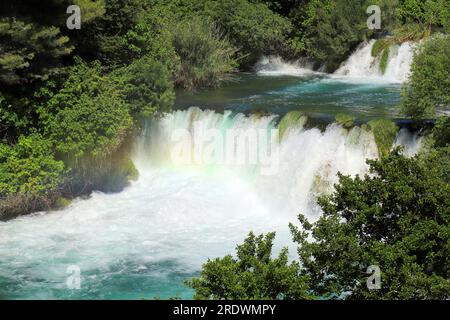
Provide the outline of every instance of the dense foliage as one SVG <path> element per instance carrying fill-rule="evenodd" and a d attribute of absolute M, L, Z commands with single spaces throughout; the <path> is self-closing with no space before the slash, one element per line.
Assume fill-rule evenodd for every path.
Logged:
<path fill-rule="evenodd" d="M 273 263 L 268 258 L 264 260 L 252 251 L 250 258 L 243 254 L 243 248 L 255 248 L 253 236 L 247 239 L 243 246 L 238 246 L 238 261 L 230 256 L 209 261 L 204 265 L 200 277 L 188 282 L 196 291 L 196 298 L 282 299 L 288 297 L 301 298 L 320 297 L 326 299 L 450 299 L 450 184 L 450 148 L 436 148 L 425 154 L 411 158 L 404 157 L 396 150 L 379 160 L 368 160 L 371 175 L 353 177 L 340 175 L 333 194 L 320 197 L 318 201 L 324 213 L 315 223 L 310 223 L 303 215 L 299 215 L 300 227 L 290 225 L 294 240 L 298 243 L 299 265 L 292 261 L 291 272 L 274 272 L 278 277 L 270 278 L 270 288 L 284 288 L 285 284 L 297 289 L 295 296 L 268 294 L 265 288 L 267 271 Z M 377 290 L 368 290 L 367 283 L 369 266 L 378 266 L 381 271 L 381 288 Z M 280 255 L 286 255 L 285 249 Z M 250 260 L 254 263 L 244 263 Z"/>
<path fill-rule="evenodd" d="M 288 251 L 285 247 L 275 259 L 271 259 L 273 242 L 275 234 L 271 233 L 264 235 L 256 236 L 251 232 L 242 245 L 238 245 L 236 249 L 237 259 L 229 255 L 221 259 L 209 260 L 204 266 L 200 277 L 192 279 L 187 284 L 196 290 L 195 299 L 225 299 L 230 300 L 277 299 L 307 299 L 311 298 L 306 292 L 306 281 L 300 274 L 300 265 L 296 262 L 288 263 Z"/>
<path fill-rule="evenodd" d="M 226 33 L 235 47 L 240 49 L 242 63 L 247 66 L 252 64 L 263 55 L 278 54 L 285 49 L 287 37 L 293 28 L 289 20 L 273 12 L 264 4 L 255 4 L 245 0 L 224 0 L 222 1 L 212 1 L 207 7 L 207 12 L 212 18 Z"/>
<path fill-rule="evenodd" d="M 201 87 L 210 86 L 219 83 L 224 76 L 234 71 L 237 66 L 237 61 L 233 58 L 237 51 L 229 42 L 214 23 L 204 19 L 194 18 L 195 19 L 184 20 L 174 28 L 173 44 L 176 52 L 181 59 L 181 65 L 175 76 L 174 80 L 176 85 L 191 89 Z"/>
<path fill-rule="evenodd" d="M 303 22 L 303 26 L 305 30 L 304 39 L 305 44 L 308 54 L 316 59 L 320 62 L 326 64 L 327 70 L 334 71 L 339 65 L 360 42 L 368 37 L 370 31 L 367 27 L 366 22 L 368 15 L 364 12 L 367 7 L 365 1 L 344 0 L 340 1 L 320 0 L 314 0 L 309 2 L 306 8 L 307 17 Z"/>
<path fill-rule="evenodd" d="M 21 137 L 14 148 L 0 143 L 0 196 L 9 196 L 18 193 L 26 193 L 39 194 L 54 190 L 59 186 L 64 169 L 64 164 L 60 161 L 55 160 L 52 156 L 52 152 L 50 143 L 37 133 L 26 137 Z"/>
<path fill-rule="evenodd" d="M 383 37 L 374 44 L 372 55 L 380 57 L 382 71 L 386 68 L 391 45 L 407 41 L 424 40 L 415 54 L 411 76 L 402 91 L 402 110 L 405 115 L 415 118 L 433 118 L 449 109 L 450 97 L 449 57 L 450 3 L 445 0 L 303 0 L 281 1 L 247 0 L 54 0 L 37 1 L 16 0 L 0 2 L 0 219 L 9 219 L 21 214 L 52 208 L 70 198 L 96 190 L 117 191 L 139 175 L 129 155 L 129 140 L 141 130 L 146 120 L 172 108 L 175 86 L 190 90 L 217 85 L 236 70 L 249 70 L 262 55 L 278 54 L 286 58 L 308 57 L 314 60 L 316 68 L 333 72 L 361 42 L 372 37 Z M 277 257 L 272 258 L 273 233 L 260 237 L 252 234 L 238 247 L 236 255 L 207 261 L 199 277 L 188 282 L 199 299 L 283 299 L 338 298 L 403 299 L 450 298 L 449 269 L 450 261 L 449 118 L 445 115 L 437 119 L 425 152 L 413 158 L 404 158 L 398 151 L 390 152 L 397 128 L 392 121 L 379 120 L 368 123 L 379 147 L 380 160 L 369 161 L 371 174 L 364 177 L 341 176 L 334 193 L 319 199 L 324 214 L 313 224 L 300 215 L 301 228 L 291 226 L 294 239 L 298 244 L 299 261 L 289 262 L 287 249 L 283 249 Z M 366 8 L 373 4 L 380 5 L 383 14 L 382 29 L 368 30 Z M 306 117 L 297 111 L 288 114 L 279 122 L 281 140 L 293 125 L 305 124 Z M 82 27 L 79 31 L 66 28 L 67 7 L 72 4 L 81 6 Z M 366 288 L 367 268 L 378 264 L 382 273 L 382 288 L 371 291 Z M 337 121 L 348 129 L 354 125 L 354 118 L 338 114 Z"/>
<path fill-rule="evenodd" d="M 305 274 L 311 277 L 310 288 L 315 294 L 330 298 L 348 294 L 347 298 L 356 299 L 448 299 L 450 295 L 449 245 L 450 241 L 450 199 L 449 195 L 450 161 L 449 149 L 445 148 L 420 157 L 406 158 L 394 152 L 388 157 L 375 161 L 369 161 L 373 176 L 357 177 L 341 176 L 334 195 L 322 197 L 319 201 L 324 213 L 317 222 L 311 224 L 301 215 L 302 230 L 292 226 L 295 241 L 300 245 L 298 250 Z M 366 283 L 368 275 L 364 273 L 370 265 L 380 266 L 382 283 L 380 290 L 368 290 Z M 312 236 L 313 241 L 307 239 L 308 234 Z"/>
<path fill-rule="evenodd" d="M 123 94 L 117 85 L 108 77 L 101 74 L 101 68 L 98 63 L 89 65 L 81 62 L 68 70 L 69 76 L 58 93 L 51 97 L 45 107 L 38 111 L 45 128 L 45 133 L 54 144 L 56 153 L 69 161 L 76 161 L 85 156 L 95 158 L 107 156 L 120 145 L 130 128 L 132 123 L 127 104 L 123 98 Z"/>
<path fill-rule="evenodd" d="M 104 1 L 78 0 L 73 1 L 59 0 L 52 0 L 40 1 L 38 5 L 46 10 L 36 9 L 37 3 L 25 0 L 18 0 L 13 2 L 3 1 L 0 5 L 0 39 L 1 43 L 0 60 L 0 83 L 9 85 L 25 83 L 38 79 L 46 79 L 51 75 L 57 72 L 61 67 L 62 58 L 72 52 L 74 47 L 70 42 L 70 38 L 61 29 L 65 27 L 66 17 L 66 8 L 71 4 L 79 5 L 82 10 L 82 24 L 87 23 L 104 13 Z"/>
<path fill-rule="evenodd" d="M 403 113 L 414 118 L 433 118 L 437 111 L 443 111 L 448 110 L 450 103 L 450 76 L 450 37 L 447 35 L 438 35 L 424 43 L 417 51 L 412 66 L 412 73 L 410 78 L 403 88 L 402 97 L 403 97 L 402 104 Z"/>
<path fill-rule="evenodd" d="M 57 199 L 58 188 L 62 184 L 65 177 L 64 163 L 55 159 L 52 155 L 52 150 L 51 145 L 48 140 L 43 139 L 39 134 L 31 134 L 33 135 L 20 137 L 17 144 L 13 147 L 0 143 L 0 220 L 10 218 L 31 211 L 46 209 Z"/>

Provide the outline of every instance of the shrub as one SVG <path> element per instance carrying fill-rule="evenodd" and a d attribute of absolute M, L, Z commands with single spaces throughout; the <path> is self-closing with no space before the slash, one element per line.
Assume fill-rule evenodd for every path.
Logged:
<path fill-rule="evenodd" d="M 277 258 L 271 259 L 273 242 L 275 234 L 271 232 L 265 236 L 256 236 L 251 232 L 242 245 L 237 245 L 237 260 L 230 255 L 220 259 L 209 260 L 203 267 L 200 277 L 188 281 L 187 285 L 196 289 L 195 299 L 225 299 L 229 300 L 278 299 L 307 299 L 312 297 L 307 294 L 305 284 L 307 280 L 299 275 L 300 267 L 296 262 L 289 263 L 287 247 L 283 249 Z"/>
<path fill-rule="evenodd" d="M 237 66 L 237 62 L 234 58 L 236 51 L 215 25 L 208 21 L 203 19 L 196 18 L 190 21 L 185 20 L 178 24 L 174 29 L 173 42 L 175 49 L 181 60 L 181 68 L 175 75 L 175 84 L 182 87 L 191 88 L 213 86 L 219 83 L 227 73 L 234 71 Z"/>
<path fill-rule="evenodd" d="M 432 135 L 434 142 L 434 146 L 437 147 L 445 147 L 449 145 L 450 143 L 450 117 L 446 116 L 442 116 L 437 119 L 436 122 L 435 126 L 432 131 Z"/>
<path fill-rule="evenodd" d="M 383 159 L 369 161 L 371 175 L 363 178 L 340 175 L 334 194 L 320 198 L 319 203 L 324 213 L 316 222 L 311 224 L 301 214 L 299 217 L 302 227 L 298 229 L 291 225 L 294 239 L 299 245 L 298 251 L 305 275 L 310 277 L 310 287 L 311 293 L 327 298 L 338 298 L 344 296 L 349 299 L 450 299 L 450 270 L 448 266 L 450 231 L 449 219 L 450 197 L 450 188 L 448 181 L 450 174 L 450 148 L 445 148 L 420 157 L 408 158 L 401 156 L 397 150 Z M 380 266 L 381 274 L 381 288 L 377 290 L 368 290 L 366 283 L 369 276 L 366 269 L 372 265 Z"/>
<path fill-rule="evenodd" d="M 425 1 L 421 0 L 403 0 L 400 5 L 398 9 L 398 16 L 406 23 L 413 23 L 429 27 L 430 28 L 433 26 L 446 26 L 449 15 L 449 5 L 447 0 L 429 0 Z"/>
<path fill-rule="evenodd" d="M 249 66 L 256 62 L 261 55 L 265 55 L 278 54 L 285 45 L 285 41 L 288 35 L 292 30 L 292 26 L 289 20 L 271 11 L 266 4 L 256 4 L 246 0 L 224 0 L 222 1 L 212 1 L 207 3 L 207 12 L 211 17 L 226 33 L 229 37 L 232 44 L 239 49 L 243 56 L 241 63 L 244 66 Z"/>
<path fill-rule="evenodd" d="M 450 104 L 450 76 L 450 36 L 438 35 L 433 38 L 425 42 L 417 51 L 414 56 L 410 78 L 404 86 L 402 90 L 402 112 L 409 117 L 418 119 L 434 117 L 437 109 L 448 109 Z"/>
<path fill-rule="evenodd" d="M 122 89 L 124 92 L 124 98 L 129 105 L 130 113 L 135 120 L 139 120 L 151 117 L 157 112 L 165 112 L 170 111 L 175 98 L 170 72 L 167 69 L 163 64 L 147 56 L 136 60 L 125 68 L 119 69 L 113 72 L 113 76 L 122 84 Z"/>
<path fill-rule="evenodd" d="M 41 135 L 34 134 L 30 136 L 22 136 L 14 147 L 9 146 L 4 144 L 0 144 L 0 197 L 4 197 L 18 193 L 37 195 L 42 195 L 49 191 L 56 190 L 61 184 L 64 171 L 64 164 L 60 161 L 55 160 L 52 155 L 52 150 L 50 141 L 43 139 Z"/>
<path fill-rule="evenodd" d="M 132 121 L 129 111 L 129 107 L 124 99 L 124 94 L 112 78 L 102 75 L 101 66 L 97 63 L 87 64 L 78 59 L 78 63 L 69 69 L 69 76 L 61 90 L 50 99 L 47 105 L 39 110 L 42 122 L 46 125 L 44 131 L 53 144 L 58 157 L 73 165 L 83 158 L 100 159 L 112 154 L 123 142 L 132 127 Z"/>
<path fill-rule="evenodd" d="M 139 59 L 147 56 L 163 64 L 169 71 L 173 75 L 180 69 L 180 60 L 173 45 L 173 34 L 172 30 L 174 25 L 174 21 L 180 21 L 181 18 L 176 17 L 180 9 L 169 5 L 173 2 L 169 1 L 165 1 L 160 3 L 153 3 L 151 8 L 142 13 L 137 21 L 124 36 L 122 41 L 124 48 L 127 52 L 128 60 L 126 64 L 130 64 L 132 59 Z"/>

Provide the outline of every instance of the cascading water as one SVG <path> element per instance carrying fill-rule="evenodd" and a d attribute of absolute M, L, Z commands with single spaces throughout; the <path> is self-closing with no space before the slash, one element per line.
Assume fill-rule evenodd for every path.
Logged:
<path fill-rule="evenodd" d="M 314 221 L 321 213 L 315 201 L 319 194 L 332 191 L 338 171 L 351 175 L 367 173 L 366 158 L 377 158 L 377 148 L 372 134 L 357 127 L 347 131 L 337 124 L 329 124 L 325 130 L 304 128 L 301 122 L 285 127 L 281 138 L 273 130 L 277 128 L 278 116 L 264 113 L 247 115 L 228 111 L 222 113 L 196 108 L 171 112 L 150 122 L 141 137 L 136 141 L 133 159 L 141 176 L 120 194 L 95 193 L 87 199 L 76 199 L 66 210 L 36 214 L 0 223 L 0 299 L 33 298 L 131 299 L 178 296 L 192 298 L 192 291 L 183 285 L 183 280 L 196 275 L 205 260 L 233 252 L 236 244 L 241 242 L 251 229 L 257 233 L 277 231 L 276 249 L 290 244 L 292 256 L 296 254 L 287 225 L 301 212 Z M 388 83 L 403 81 L 407 76 L 411 59 L 411 45 L 404 44 L 392 52 L 386 72 L 382 77 L 379 72 L 377 62 L 370 54 L 373 41 L 360 47 L 333 76 L 314 73 L 305 62 L 287 63 L 278 58 L 263 58 L 256 67 L 257 75 L 280 76 L 269 81 L 263 77 L 247 79 L 247 88 L 239 82 L 229 89 L 201 96 L 200 103 L 187 102 L 188 106 L 202 105 L 210 99 L 212 104 L 225 103 L 225 109 L 255 111 L 270 104 L 269 112 L 297 110 L 320 117 L 340 112 L 351 112 L 359 117 L 384 115 L 397 102 L 399 87 Z M 414 155 L 420 146 L 420 139 L 406 130 L 400 130 L 394 145 L 405 145 L 405 154 Z M 81 272 L 81 290 L 68 289 L 66 282 L 73 267 Z M 388 84 L 375 84 L 362 81 L 348 82 L 352 77 L 375 77 Z M 204 157 L 204 150 L 213 150 L 216 157 Z M 217 146 L 227 147 L 224 153 L 217 152 Z M 265 152 L 250 153 L 252 146 Z"/>
<path fill-rule="evenodd" d="M 349 131 L 333 123 L 322 132 L 317 129 L 306 129 L 301 126 L 288 127 L 281 141 L 275 140 L 279 163 L 275 174 L 262 174 L 258 164 L 245 165 L 204 164 L 193 161 L 174 163 L 171 154 L 175 147 L 183 147 L 187 150 L 194 150 L 212 143 L 198 132 L 197 128 L 212 129 L 224 133 L 234 129 L 238 138 L 250 129 L 270 131 L 275 127 L 276 117 L 226 113 L 191 108 L 187 110 L 173 112 L 151 122 L 142 137 L 137 140 L 134 161 L 140 173 L 140 178 L 120 194 L 94 193 L 88 200 L 78 199 L 66 210 L 20 218 L 0 225 L 0 298 L 145 298 L 179 296 L 189 298 L 193 293 L 182 285 L 183 280 L 195 274 L 206 259 L 229 254 L 251 229 L 257 232 L 277 231 L 277 249 L 291 242 L 287 222 L 295 222 L 297 214 L 301 212 L 313 220 L 321 213 L 314 200 L 320 192 L 330 192 L 338 171 L 347 174 L 363 174 L 367 172 L 366 158 L 377 157 L 377 149 L 372 134 L 357 127 Z M 79 266 L 82 277 L 81 290 L 68 290 L 66 286 L 67 266 Z M 416 149 L 417 139 L 403 130 L 397 142 L 405 144 L 410 152 Z M 176 140 L 173 134 L 178 131 L 191 133 L 190 140 Z M 262 145 L 267 142 L 262 139 L 257 142 Z"/>
<path fill-rule="evenodd" d="M 298 60 L 294 62 L 288 62 L 284 61 L 281 57 L 277 56 L 263 56 L 259 61 L 254 68 L 258 75 L 273 76 L 280 76 L 284 75 L 291 76 L 303 76 L 315 73 L 312 69 L 313 69 L 313 64 L 305 59 L 306 60 Z"/>
<path fill-rule="evenodd" d="M 414 44 L 410 42 L 403 43 L 399 46 L 391 46 L 387 67 L 384 74 L 380 71 L 380 59 L 372 56 L 371 52 L 376 40 L 369 40 L 371 41 L 362 43 L 348 59 L 334 74 L 337 76 L 342 76 L 362 78 L 369 78 L 392 82 L 404 82 L 408 78 L 413 57 Z"/>
<path fill-rule="evenodd" d="M 185 150 L 193 150 L 206 147 L 211 144 L 211 139 L 205 139 L 208 129 L 217 129 L 223 133 L 222 137 L 226 139 L 225 133 L 231 131 L 237 133 L 236 146 L 239 139 L 246 140 L 249 130 L 269 130 L 274 128 L 277 116 L 271 115 L 266 116 L 234 114 L 230 111 L 220 114 L 210 110 L 201 110 L 197 107 L 181 111 L 176 111 L 152 123 L 138 143 L 136 162 L 139 168 L 161 164 L 179 169 L 183 168 L 195 171 L 206 171 L 211 174 L 224 174 L 237 177 L 244 182 L 249 183 L 256 195 L 260 196 L 260 201 L 273 209 L 278 214 L 290 217 L 300 210 L 306 213 L 317 214 L 313 195 L 319 191 L 323 191 L 336 182 L 337 171 L 352 175 L 365 172 L 366 167 L 365 159 L 377 157 L 377 149 L 372 134 L 356 127 L 348 132 L 336 124 L 329 125 L 324 133 L 317 129 L 306 130 L 301 127 L 290 128 L 279 143 L 275 145 L 277 157 L 272 158 L 276 163 L 257 164 L 213 163 L 207 165 L 199 163 L 192 153 L 189 159 L 174 166 L 170 153 L 180 144 L 179 140 L 173 138 L 174 130 L 181 129 L 189 132 L 192 139 L 183 141 Z M 202 134 L 198 134 L 198 127 L 205 129 Z M 258 148 L 267 141 L 260 139 Z M 270 165 L 273 170 L 262 170 Z M 241 151 L 251 152 L 247 149 Z"/>

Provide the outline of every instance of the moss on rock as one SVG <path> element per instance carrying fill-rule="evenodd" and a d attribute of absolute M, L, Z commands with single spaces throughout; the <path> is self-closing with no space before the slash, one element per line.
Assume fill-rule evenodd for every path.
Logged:
<path fill-rule="evenodd" d="M 393 121 L 385 119 L 380 119 L 376 120 L 373 120 L 367 123 L 373 133 L 380 157 L 383 157 L 388 155 L 391 149 L 393 144 L 399 128 L 397 126 Z"/>
<path fill-rule="evenodd" d="M 386 47 L 383 51 L 381 56 L 380 63 L 380 69 L 383 75 L 385 73 L 389 62 L 390 47 Z"/>
<path fill-rule="evenodd" d="M 281 141 L 286 133 L 292 128 L 296 128 L 303 127 L 307 121 L 307 117 L 303 115 L 302 115 L 300 111 L 294 110 L 296 111 L 291 111 L 289 112 L 283 117 L 279 123 L 278 127 L 279 133 L 279 140 Z"/>
<path fill-rule="evenodd" d="M 389 44 L 385 39 L 377 39 L 372 47 L 371 53 L 372 57 L 378 57 L 379 55 Z"/>
<path fill-rule="evenodd" d="M 349 129 L 353 127 L 354 125 L 354 123 L 355 117 L 345 114 L 339 113 L 341 114 L 337 114 L 335 118 L 336 122 L 344 127 L 344 128 Z"/>

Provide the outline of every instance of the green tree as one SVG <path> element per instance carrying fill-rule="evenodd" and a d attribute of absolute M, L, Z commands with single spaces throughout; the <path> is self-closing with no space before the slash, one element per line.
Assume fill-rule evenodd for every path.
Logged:
<path fill-rule="evenodd" d="M 64 169 L 64 164 L 60 161 L 55 160 L 52 155 L 52 147 L 50 141 L 43 139 L 39 134 L 35 134 L 28 136 L 22 136 L 14 147 L 0 143 L 0 198 L 18 193 L 39 195 L 56 189 L 61 185 Z"/>
<path fill-rule="evenodd" d="M 12 18 L 2 18 L 0 21 L 0 38 L 2 50 L 0 54 L 0 81 L 5 84 L 9 85 L 28 82 L 34 79 L 46 79 L 51 73 L 57 71 L 57 64 L 62 56 L 67 55 L 74 49 L 68 43 L 70 38 L 62 35 L 57 27 L 42 27 L 32 23 L 27 23 L 23 21 L 18 21 Z"/>
<path fill-rule="evenodd" d="M 123 46 L 122 50 L 127 53 L 125 55 L 128 59 L 125 64 L 129 64 L 131 60 L 141 58 L 147 56 L 162 63 L 170 72 L 173 76 L 180 68 L 180 59 L 173 45 L 173 33 L 174 21 L 179 21 L 183 18 L 177 18 L 178 11 L 172 11 L 170 6 L 171 2 L 165 3 L 156 3 L 152 4 L 151 8 L 143 13 L 137 21 L 127 32 L 124 36 L 124 40 L 121 42 Z"/>
<path fill-rule="evenodd" d="M 272 259 L 272 247 L 275 234 L 271 232 L 265 236 L 256 236 L 251 232 L 242 245 L 237 245 L 237 259 L 229 255 L 221 259 L 209 260 L 203 267 L 200 277 L 189 280 L 186 284 L 196 290 L 195 299 L 213 299 L 242 300 L 265 299 L 271 300 L 280 299 L 308 299 L 313 298 L 306 292 L 306 278 L 301 276 L 299 264 L 295 262 L 288 263 L 288 251 L 285 247 L 276 259 Z"/>
<path fill-rule="evenodd" d="M 367 5 L 365 0 L 344 0 L 340 1 L 322 0 L 311 0 L 305 9 L 305 17 L 302 23 L 304 30 L 304 41 L 308 55 L 316 60 L 320 63 L 325 63 L 328 71 L 332 72 L 339 67 L 339 64 L 346 59 L 352 50 L 362 41 L 366 39 L 371 33 L 366 24 L 367 18 L 366 10 Z"/>
<path fill-rule="evenodd" d="M 450 16 L 450 4 L 445 0 L 401 0 L 397 13 L 400 19 L 402 19 L 405 24 L 412 23 L 418 24 L 430 29 L 434 26 L 437 27 L 442 27 L 448 25 L 448 19 Z"/>
<path fill-rule="evenodd" d="M 75 53 L 88 61 L 99 60 L 103 65 L 111 70 L 131 63 L 133 59 L 138 58 L 130 50 L 128 42 L 127 34 L 140 20 L 144 12 L 151 10 L 149 7 L 149 1 L 133 0 L 106 0 L 104 8 L 104 14 L 99 17 L 90 23 L 87 27 L 83 27 L 72 34 L 76 47 Z"/>
<path fill-rule="evenodd" d="M 234 57 L 237 51 L 229 42 L 217 27 L 210 21 L 199 18 L 192 18 L 194 19 L 184 20 L 175 27 L 173 31 L 173 44 L 181 62 L 181 67 L 175 75 L 175 84 L 182 87 L 191 89 L 193 88 L 213 86 L 218 84 L 226 75 L 234 71 L 238 64 Z"/>
<path fill-rule="evenodd" d="M 111 74 L 121 83 L 121 87 L 124 93 L 124 99 L 129 105 L 129 111 L 134 120 L 137 121 L 150 118 L 158 112 L 167 112 L 171 110 L 175 97 L 170 73 L 166 66 L 150 57 L 146 56 L 135 61 L 122 69 L 118 69 Z"/>
<path fill-rule="evenodd" d="M 303 215 L 298 216 L 303 228 L 291 227 L 295 240 L 299 245 L 298 251 L 305 274 L 310 277 L 310 288 L 314 294 L 329 298 L 338 298 L 346 294 L 348 299 L 450 299 L 450 185 L 450 148 L 446 147 L 415 158 L 407 158 L 400 155 L 398 150 L 380 160 L 369 160 L 371 175 L 363 178 L 339 175 L 339 182 L 334 193 L 320 198 L 319 203 L 323 210 L 323 215 L 314 223 L 309 223 Z M 373 264 L 381 268 L 381 290 L 368 290 L 366 283 L 367 278 L 366 269 Z"/>
<path fill-rule="evenodd" d="M 437 35 L 420 46 L 415 54 L 411 70 L 411 75 L 408 81 L 404 86 L 402 90 L 402 112 L 407 116 L 418 119 L 423 118 L 434 118 L 437 110 L 449 110 L 450 102 L 450 76 L 450 37 L 447 35 Z"/>
<path fill-rule="evenodd" d="M 71 53 L 74 48 L 67 34 L 69 30 L 64 26 L 68 16 L 66 12 L 67 7 L 72 4 L 79 5 L 82 13 L 82 23 L 88 22 L 103 13 L 103 1 L 81 0 L 70 1 L 66 0 L 51 0 L 37 2 L 22 0 L 17 0 L 13 2 L 3 1 L 0 5 L 0 82 L 4 85 L 13 85 L 27 83 L 37 79 L 46 79 L 52 74 L 56 73 L 61 68 L 62 58 Z"/>
<path fill-rule="evenodd" d="M 441 116 L 443 117 L 439 117 L 436 121 L 435 126 L 432 131 L 432 137 L 434 141 L 433 145 L 436 147 L 444 147 L 449 146 L 450 142 L 450 117 L 446 116 Z"/>
<path fill-rule="evenodd" d="M 123 92 L 112 78 L 102 74 L 102 69 L 99 63 L 87 64 L 78 59 L 77 64 L 68 70 L 68 77 L 60 91 L 53 96 L 44 107 L 40 108 L 39 112 L 46 136 L 53 142 L 58 156 L 69 163 L 75 163 L 84 157 L 95 159 L 100 159 L 111 154 L 119 147 L 126 137 L 132 126 L 132 119 L 129 112 L 129 106 L 125 101 Z"/>
<path fill-rule="evenodd" d="M 259 3 L 255 4 L 245 0 L 225 0 L 223 1 L 211 1 L 207 6 L 207 13 L 226 33 L 233 45 L 239 49 L 243 56 L 241 62 L 243 66 L 250 66 L 262 55 L 278 54 L 285 49 L 287 38 L 292 29 L 292 25 L 289 20 L 273 12 L 264 4 Z"/>

